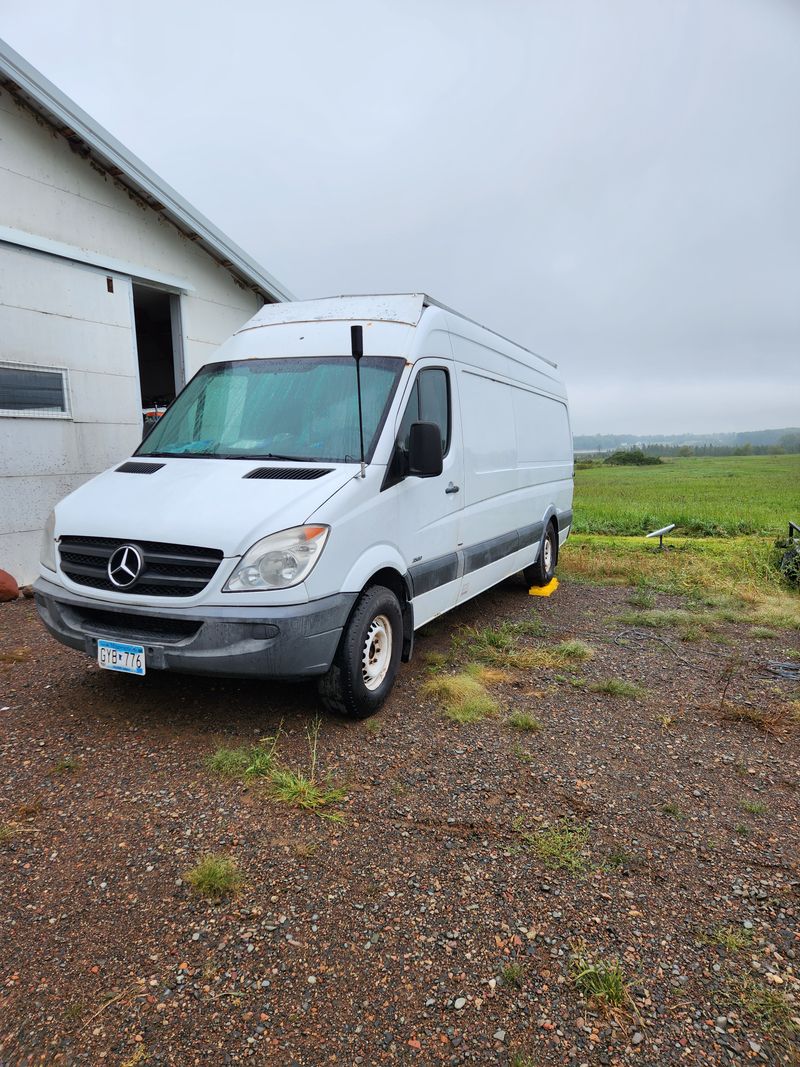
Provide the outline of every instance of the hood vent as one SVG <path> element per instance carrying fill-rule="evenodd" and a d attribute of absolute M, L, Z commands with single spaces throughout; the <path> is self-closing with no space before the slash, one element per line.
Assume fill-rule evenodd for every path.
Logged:
<path fill-rule="evenodd" d="M 314 480 L 330 473 L 332 469 L 318 468 L 302 468 L 264 467 L 251 470 L 243 478 L 254 479 L 297 480 Z"/>
<path fill-rule="evenodd" d="M 116 468 L 116 472 L 122 473 L 141 474 L 152 474 L 164 467 L 164 463 L 146 463 L 133 461 L 129 461 Z"/>

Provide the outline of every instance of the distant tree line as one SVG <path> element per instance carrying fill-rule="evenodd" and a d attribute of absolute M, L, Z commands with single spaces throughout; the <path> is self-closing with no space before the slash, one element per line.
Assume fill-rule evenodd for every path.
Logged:
<path fill-rule="evenodd" d="M 649 455 L 678 456 L 710 456 L 795 454 L 800 453 L 800 427 L 788 427 L 782 429 L 700 435 L 674 435 L 663 437 L 644 435 L 637 437 L 609 434 L 575 435 L 574 444 L 576 452 L 610 453 L 638 449 Z"/>
<path fill-rule="evenodd" d="M 783 435 L 776 444 L 754 444 L 750 442 L 737 446 L 708 444 L 686 445 L 662 445 L 652 444 L 643 446 L 642 451 L 649 456 L 676 456 L 680 457 L 769 455 L 800 454 L 800 433 Z"/>

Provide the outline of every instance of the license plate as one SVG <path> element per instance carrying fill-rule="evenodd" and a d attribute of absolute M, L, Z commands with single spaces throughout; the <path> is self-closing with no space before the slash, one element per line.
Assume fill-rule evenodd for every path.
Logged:
<path fill-rule="evenodd" d="M 144 646 L 128 644 L 103 640 L 98 640 L 98 663 L 101 668 L 142 676 L 146 674 L 145 655 Z"/>

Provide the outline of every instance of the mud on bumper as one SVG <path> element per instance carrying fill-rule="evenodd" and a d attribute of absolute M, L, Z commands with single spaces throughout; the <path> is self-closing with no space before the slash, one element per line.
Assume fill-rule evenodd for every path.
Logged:
<path fill-rule="evenodd" d="M 121 640 L 145 646 L 147 669 L 238 677 L 300 679 L 324 674 L 330 666 L 343 629 L 358 594 L 341 593 L 309 603 L 282 607 L 212 606 L 200 608 L 148 608 L 105 603 L 79 596 L 39 577 L 34 586 L 36 607 L 46 628 L 58 640 L 96 659 L 98 639 Z"/>

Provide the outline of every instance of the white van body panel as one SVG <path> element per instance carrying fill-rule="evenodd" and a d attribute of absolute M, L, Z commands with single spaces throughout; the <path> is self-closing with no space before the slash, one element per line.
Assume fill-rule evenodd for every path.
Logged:
<path fill-rule="evenodd" d="M 151 649 L 156 667 L 269 676 L 320 674 L 326 671 L 353 604 L 379 572 L 392 572 L 406 590 L 414 629 L 536 561 L 547 524 L 553 522 L 562 543 L 571 525 L 573 458 L 566 392 L 555 365 L 419 294 L 378 297 L 347 297 L 266 306 L 219 349 L 215 361 L 350 355 L 350 325 L 362 324 L 364 355 L 402 357 L 404 366 L 364 479 L 357 462 L 318 462 L 328 472 L 313 480 L 259 480 L 244 477 L 256 467 L 308 467 L 308 462 L 181 456 L 158 458 L 159 472 L 143 477 L 108 470 L 57 505 L 54 539 L 78 535 L 120 541 L 167 542 L 175 546 L 204 546 L 222 552 L 222 562 L 206 586 L 192 597 L 150 596 L 84 585 L 43 567 L 37 602 L 47 625 L 60 639 L 90 652 L 90 631 L 67 632 L 67 621 L 86 604 L 144 616 L 201 619 L 207 645 Z M 445 371 L 449 385 L 449 445 L 438 477 L 394 476 L 397 437 L 418 377 L 428 370 Z M 303 583 L 287 588 L 231 593 L 223 589 L 246 551 L 264 536 L 309 523 L 329 526 L 331 532 L 316 564 Z M 236 637 L 236 663 L 224 652 L 231 628 L 251 626 L 247 620 L 265 620 L 264 630 L 290 636 L 299 650 L 286 652 L 284 639 Z"/>

